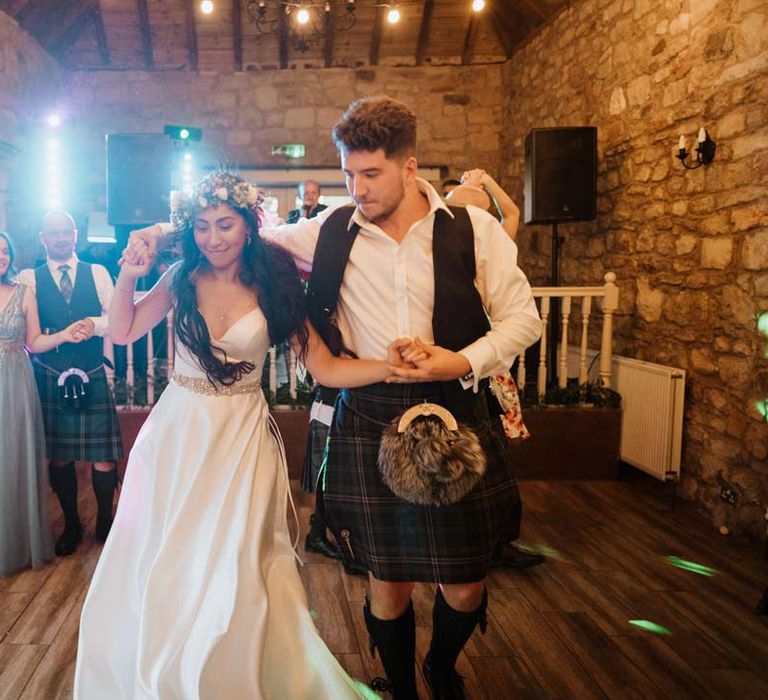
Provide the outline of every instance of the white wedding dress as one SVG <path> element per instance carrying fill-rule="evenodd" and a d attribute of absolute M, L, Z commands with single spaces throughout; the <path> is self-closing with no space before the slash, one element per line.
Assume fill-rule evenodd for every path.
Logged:
<path fill-rule="evenodd" d="M 212 396 L 205 375 L 186 349 L 178 344 L 174 370 L 180 378 L 170 383 L 141 430 L 131 452 L 114 525 L 98 562 L 82 612 L 74 691 L 75 700 L 290 700 L 294 699 L 331 700 L 376 696 L 362 684 L 349 678 L 319 636 L 312 621 L 294 557 L 287 524 L 288 477 L 281 444 L 271 431 L 267 404 L 258 384 L 268 343 L 267 323 L 259 308 L 240 318 L 217 343 L 231 359 L 251 361 L 257 368 L 223 393 Z"/>

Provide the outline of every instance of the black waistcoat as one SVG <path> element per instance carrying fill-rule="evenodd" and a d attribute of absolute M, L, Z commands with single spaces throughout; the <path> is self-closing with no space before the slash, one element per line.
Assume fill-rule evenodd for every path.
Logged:
<path fill-rule="evenodd" d="M 71 300 L 68 305 L 54 280 L 46 263 L 35 269 L 37 304 L 42 332 L 52 333 L 60 331 L 76 321 L 88 317 L 101 316 L 102 310 L 90 265 L 79 261 L 77 265 L 76 279 Z M 63 371 L 71 367 L 77 367 L 85 371 L 89 371 L 101 365 L 103 356 L 103 338 L 94 335 L 88 340 L 77 344 L 65 343 L 51 351 L 37 356 L 41 362 L 57 370 Z"/>
<path fill-rule="evenodd" d="M 474 234 L 470 218 L 465 208 L 451 207 L 453 218 L 443 209 L 436 210 L 432 246 L 434 274 L 434 300 L 432 323 L 435 344 L 457 352 L 484 335 L 491 327 L 480 296 L 474 284 L 475 277 Z M 328 217 L 321 228 L 313 260 L 313 267 L 308 286 L 308 316 L 319 333 L 334 354 L 340 354 L 344 351 L 335 322 L 335 311 L 343 276 L 359 227 L 356 223 L 347 228 L 355 207 L 340 207 Z M 458 381 L 442 382 L 446 405 L 460 420 L 470 420 L 473 415 L 476 402 L 483 399 L 471 390 L 465 390 Z"/>

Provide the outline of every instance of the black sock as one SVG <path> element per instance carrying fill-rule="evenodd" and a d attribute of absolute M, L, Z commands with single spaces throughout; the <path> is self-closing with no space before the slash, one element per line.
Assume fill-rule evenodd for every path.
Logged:
<path fill-rule="evenodd" d="M 392 620 L 384 620 L 377 618 L 370 612 L 370 602 L 366 599 L 364 606 L 364 614 L 366 626 L 371 639 L 371 645 L 377 648 L 391 687 L 394 700 L 418 700 L 415 671 L 415 615 L 412 601 L 401 616 Z"/>
<path fill-rule="evenodd" d="M 116 465 L 109 471 L 102 471 L 96 470 L 95 466 L 92 466 L 92 484 L 97 503 L 99 520 L 111 520 L 115 490 L 117 486 L 118 477 Z"/>
<path fill-rule="evenodd" d="M 78 487 L 74 460 L 61 466 L 49 465 L 49 474 L 51 486 L 60 503 L 64 517 L 65 525 L 65 531 L 72 532 L 79 530 L 80 524 L 77 505 Z"/>
<path fill-rule="evenodd" d="M 486 628 L 487 590 L 484 590 L 482 600 L 477 609 L 469 612 L 460 612 L 449 606 L 438 585 L 433 610 L 433 626 L 432 639 L 429 652 L 430 679 L 432 684 L 442 685 L 449 682 L 455 672 L 455 665 L 459 654 L 471 636 L 478 623 L 484 633 Z"/>

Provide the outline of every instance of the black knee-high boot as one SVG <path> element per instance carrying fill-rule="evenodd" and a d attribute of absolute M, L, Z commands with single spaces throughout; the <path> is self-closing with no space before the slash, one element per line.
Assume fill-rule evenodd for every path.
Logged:
<path fill-rule="evenodd" d="M 455 664 L 459 654 L 471 636 L 475 628 L 479 623 L 482 633 L 486 631 L 487 590 L 484 590 L 481 604 L 476 610 L 469 612 L 462 612 L 452 609 L 445 600 L 438 585 L 433 611 L 433 634 L 430 648 L 424 663 L 424 675 L 431 688 L 434 700 L 461 700 L 465 698 L 462 679 L 455 670 Z"/>
<path fill-rule="evenodd" d="M 366 627 L 370 636 L 370 651 L 373 656 L 377 648 L 388 679 L 394 700 L 418 700 L 415 673 L 415 615 L 412 602 L 410 602 L 407 610 L 398 618 L 391 620 L 381 620 L 371 613 L 369 600 L 365 599 L 364 612 Z"/>
<path fill-rule="evenodd" d="M 114 495 L 118 480 L 117 467 L 107 472 L 96 470 L 94 465 L 92 465 L 92 484 L 97 503 L 96 537 L 99 542 L 105 542 L 111 529 L 113 518 L 112 514 Z"/>
<path fill-rule="evenodd" d="M 55 547 L 55 553 L 60 556 L 67 556 L 72 554 L 82 540 L 82 529 L 79 518 L 77 503 L 78 490 L 77 479 L 74 462 L 69 462 L 62 466 L 49 465 L 49 475 L 51 486 L 60 503 L 64 517 L 64 532 L 57 541 Z"/>
<path fill-rule="evenodd" d="M 305 550 L 317 553 L 333 559 L 341 559 L 342 555 L 335 543 L 331 542 L 327 537 L 326 533 L 327 529 L 327 522 L 325 517 L 324 494 L 320 480 L 319 478 L 315 490 L 315 511 L 309 518 L 310 527 L 305 540 Z"/>

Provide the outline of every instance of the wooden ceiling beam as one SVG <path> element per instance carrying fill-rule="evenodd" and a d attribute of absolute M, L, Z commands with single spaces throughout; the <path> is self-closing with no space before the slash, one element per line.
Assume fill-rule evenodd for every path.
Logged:
<path fill-rule="evenodd" d="M 377 66 L 379 61 L 382 31 L 382 27 L 384 18 L 384 8 L 380 6 L 376 6 L 373 28 L 373 32 L 369 57 L 369 64 L 372 66 Z"/>
<path fill-rule="evenodd" d="M 60 10 L 62 5 L 67 5 L 56 0 L 31 0 L 22 7 L 16 14 L 14 18 L 26 31 L 33 34 L 43 25 L 49 24 L 52 16 L 56 14 L 56 9 Z M 71 4 L 81 4 L 79 3 L 68 3 Z"/>
<path fill-rule="evenodd" d="M 153 46 L 151 29 L 148 6 L 148 0 L 137 0 L 140 31 L 145 68 L 148 70 L 154 69 L 154 65 Z"/>
<path fill-rule="evenodd" d="M 546 12 L 542 10 L 539 3 L 532 0 L 518 0 L 519 4 L 524 5 L 527 9 L 529 13 L 535 16 L 543 22 L 548 20 L 549 16 Z"/>
<path fill-rule="evenodd" d="M 40 42 L 54 57 L 59 58 L 63 57 L 67 50 L 75 43 L 82 32 L 90 22 L 90 14 L 98 5 L 98 0 L 85 0 L 80 2 L 61 3 L 53 10 L 48 13 L 38 29 L 27 28 L 29 32 L 36 36 Z"/>
<path fill-rule="evenodd" d="M 240 73 L 243 69 L 243 41 L 242 18 L 242 4 L 241 0 L 232 0 L 233 45 L 234 57 L 234 70 Z"/>
<path fill-rule="evenodd" d="M 504 49 L 507 60 L 512 57 L 514 45 L 512 41 L 510 28 L 508 23 L 508 19 L 502 10 L 501 3 L 495 2 L 489 9 L 490 20 L 496 35 Z"/>
<path fill-rule="evenodd" d="M 15 19 L 17 14 L 29 3 L 29 0 L 0 0 L 0 10 L 4 12 Z"/>
<path fill-rule="evenodd" d="M 417 66 L 423 65 L 426 53 L 430 32 L 431 19 L 434 6 L 434 0 L 424 0 L 418 39 L 415 56 L 415 62 Z"/>
<path fill-rule="evenodd" d="M 92 12 L 92 18 L 99 52 L 102 63 L 105 66 L 111 66 L 111 58 L 108 46 L 102 15 L 99 7 L 96 7 Z"/>
<path fill-rule="evenodd" d="M 474 12 L 470 12 L 467 27 L 465 34 L 461 59 L 461 64 L 466 65 L 470 62 L 477 25 L 477 14 Z"/>
<path fill-rule="evenodd" d="M 55 44 L 49 46 L 49 52 L 55 57 L 61 61 L 66 57 L 66 53 L 77 40 L 84 29 L 92 20 L 92 16 L 93 8 L 86 8 L 75 21 L 71 23 L 63 34 L 61 34 Z"/>
<path fill-rule="evenodd" d="M 289 18 L 284 10 L 283 6 L 278 3 L 278 39 L 279 67 L 285 70 L 288 66 L 288 22 Z"/>
<path fill-rule="evenodd" d="M 194 0 L 186 0 L 185 4 L 186 14 L 186 27 L 187 41 L 188 61 L 190 69 L 194 71 L 198 71 L 198 53 L 195 8 L 195 4 Z"/>
<path fill-rule="evenodd" d="M 335 35 L 335 23 L 332 10 L 325 13 L 324 22 L 324 31 L 325 35 L 324 40 L 324 46 L 323 50 L 324 54 L 324 64 L 327 69 L 333 66 Z"/>

